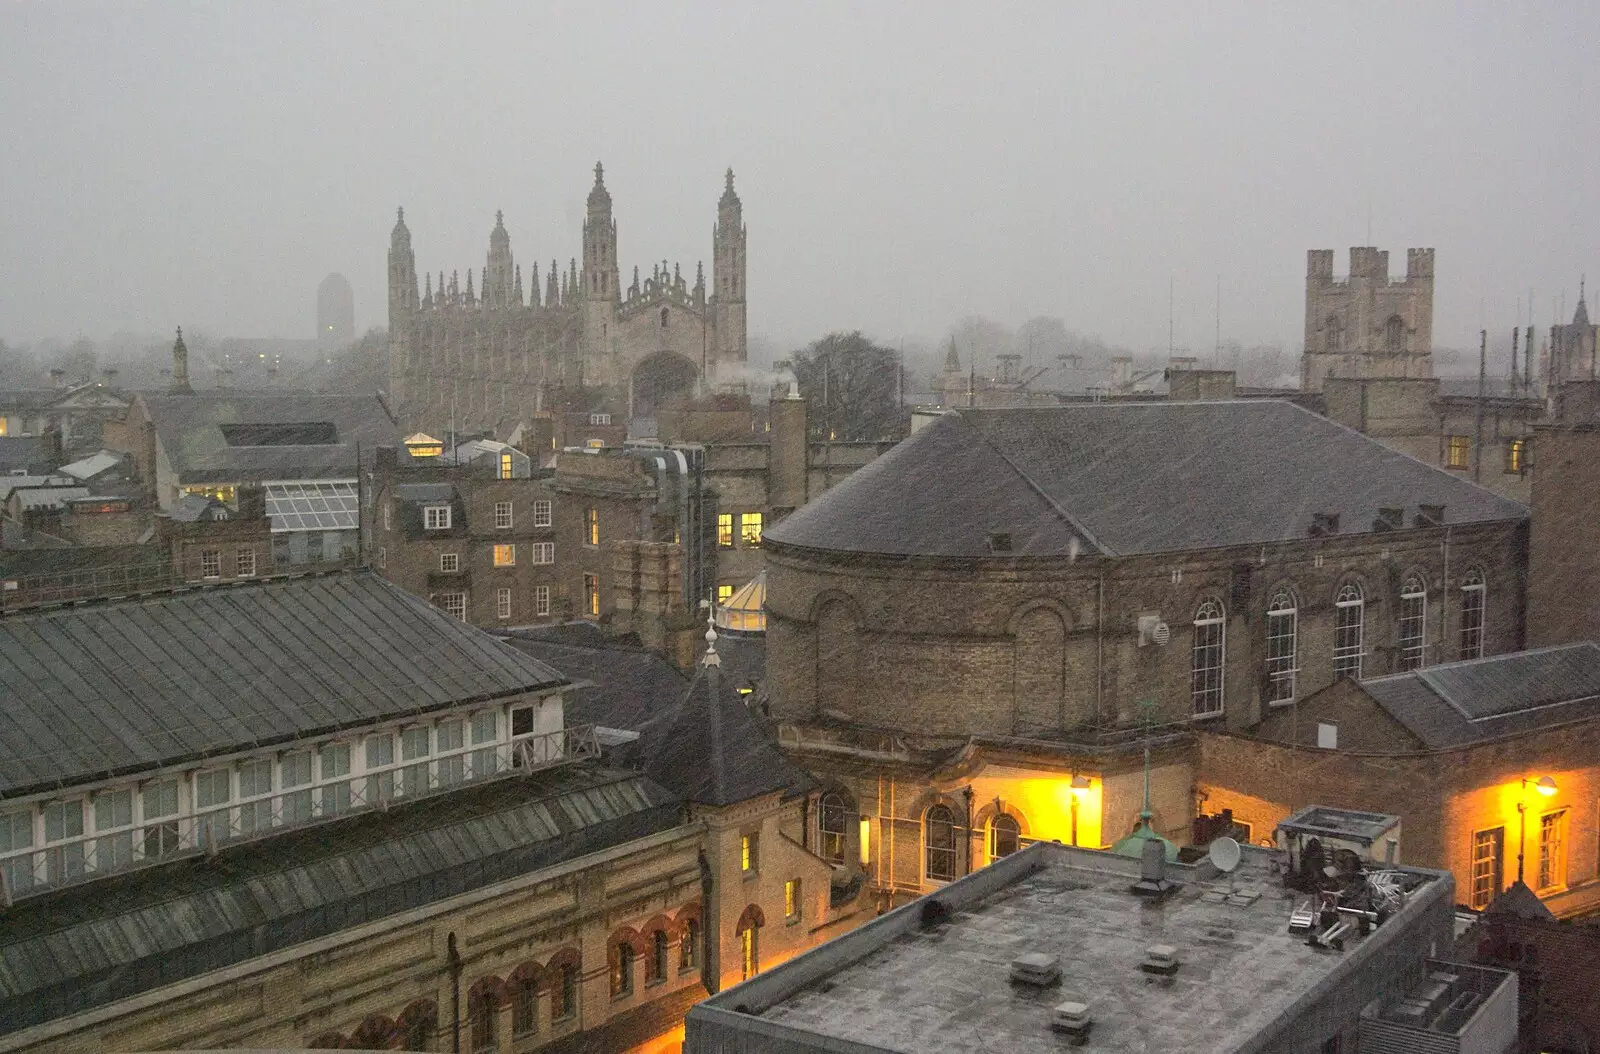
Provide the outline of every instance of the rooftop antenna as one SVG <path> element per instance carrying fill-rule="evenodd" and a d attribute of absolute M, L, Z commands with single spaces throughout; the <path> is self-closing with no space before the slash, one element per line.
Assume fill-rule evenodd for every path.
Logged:
<path fill-rule="evenodd" d="M 1220 333 L 1221 289 L 1220 273 L 1216 282 L 1216 326 L 1213 368 L 1220 368 L 1221 364 L 1220 357 L 1221 346 Z"/>
<path fill-rule="evenodd" d="M 1175 276 L 1169 275 L 1169 337 L 1168 358 L 1172 357 L 1174 349 L 1174 310 Z"/>
<path fill-rule="evenodd" d="M 1239 843 L 1230 836 L 1222 836 L 1211 842 L 1208 848 L 1208 858 L 1218 871 L 1228 875 L 1230 897 L 1235 891 L 1235 873 L 1241 861 L 1242 855 Z"/>

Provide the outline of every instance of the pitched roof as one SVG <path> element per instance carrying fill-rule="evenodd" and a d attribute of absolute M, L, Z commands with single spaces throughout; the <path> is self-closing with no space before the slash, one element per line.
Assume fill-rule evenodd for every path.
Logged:
<path fill-rule="evenodd" d="M 364 570 L 196 588 L 0 618 L 0 796 L 10 796 L 273 744 L 418 713 L 559 686 L 566 680 L 555 671 Z"/>
<path fill-rule="evenodd" d="M 1443 504 L 1446 524 L 1524 519 L 1528 509 L 1287 402 L 1271 399 L 1209 403 L 1110 403 L 1004 410 L 964 409 L 941 417 L 767 531 L 766 537 L 777 544 L 835 551 L 970 558 L 991 556 L 991 533 L 1010 535 L 1005 558 L 1063 556 L 1078 550 L 1115 555 L 1178 552 L 1306 538 L 1314 513 L 1337 513 L 1344 534 L 1369 532 L 1380 508 Z"/>
<path fill-rule="evenodd" d="M 35 436 L 0 436 L 0 473 L 7 473 L 19 469 L 33 471 L 42 467 L 42 459 L 44 452 L 40 438 Z"/>
<path fill-rule="evenodd" d="M 1438 665 L 1415 671 L 1362 680 L 1360 688 L 1429 749 L 1446 748 L 1600 716 L 1600 644 L 1585 642 Z"/>
<path fill-rule="evenodd" d="M 811 779 L 778 750 L 773 735 L 748 708 L 717 662 L 700 665 L 679 705 L 648 723 L 643 730 L 643 770 L 652 779 L 694 803 L 715 806 L 731 805 L 774 792 L 798 793 L 812 786 Z"/>
<path fill-rule="evenodd" d="M 532 631 L 515 633 L 504 638 L 508 645 L 532 656 L 578 684 L 566 697 L 565 712 L 568 724 L 590 724 L 629 731 L 638 731 L 651 720 L 679 705 L 689 684 L 680 671 L 660 656 L 643 648 L 607 639 L 596 627 L 593 636 L 577 632 Z"/>
<path fill-rule="evenodd" d="M 566 767 L 462 790 L 222 849 L 214 860 L 192 857 L 31 898 L 7 910 L 0 932 L 0 1034 L 77 1012 L 162 985 L 538 870 L 678 825 L 681 806 L 669 793 L 636 774 L 579 767 Z"/>
<path fill-rule="evenodd" d="M 340 395 L 221 393 L 198 393 L 179 395 L 140 394 L 168 460 L 182 482 L 306 479 L 356 475 L 356 446 L 365 451 L 395 442 L 400 430 L 376 395 L 357 397 Z"/>
<path fill-rule="evenodd" d="M 1484 914 L 1494 916 L 1511 916 L 1534 921 L 1555 921 L 1555 915 L 1522 880 L 1518 879 L 1508 888 L 1496 897 L 1485 910 Z"/>

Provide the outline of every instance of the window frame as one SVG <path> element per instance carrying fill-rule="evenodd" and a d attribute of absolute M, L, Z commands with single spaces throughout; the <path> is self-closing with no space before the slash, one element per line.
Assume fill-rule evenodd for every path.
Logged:
<path fill-rule="evenodd" d="M 493 545 L 491 549 L 492 565 L 497 568 L 507 568 L 516 566 L 516 543 L 499 543 Z"/>
<path fill-rule="evenodd" d="M 803 908 L 802 880 L 798 877 L 785 880 L 784 893 L 784 914 L 787 925 L 799 924 L 802 920 Z"/>
<path fill-rule="evenodd" d="M 240 547 L 236 553 L 236 577 L 245 578 L 255 577 L 257 573 L 257 563 L 256 552 L 253 546 Z"/>
<path fill-rule="evenodd" d="M 1265 665 L 1268 706 L 1283 706 L 1293 704 L 1297 697 L 1298 679 L 1298 604 L 1294 594 L 1287 590 L 1280 590 L 1272 597 L 1266 613 Z M 1282 628 L 1284 623 L 1288 623 L 1286 633 Z"/>
<path fill-rule="evenodd" d="M 589 547 L 598 547 L 600 538 L 599 519 L 599 509 L 595 506 L 586 506 L 584 514 L 584 546 Z"/>
<path fill-rule="evenodd" d="M 740 837 L 740 870 L 743 877 L 751 877 L 759 873 L 760 857 L 759 832 L 743 832 Z"/>
<path fill-rule="evenodd" d="M 848 850 L 849 818 L 850 810 L 843 794 L 837 791 L 828 791 L 821 796 L 818 809 L 819 855 L 831 864 L 844 865 Z M 838 830 L 829 827 L 830 814 L 838 819 Z"/>
<path fill-rule="evenodd" d="M 497 618 L 502 621 L 512 619 L 512 590 L 508 587 L 498 587 L 496 591 L 496 602 Z"/>
<path fill-rule="evenodd" d="M 451 504 L 431 504 L 423 506 L 423 525 L 425 530 L 434 531 L 448 530 L 452 528 L 453 518 L 453 510 Z"/>
<path fill-rule="evenodd" d="M 1021 849 L 1022 830 L 1020 821 L 1008 812 L 997 812 L 987 822 L 986 847 L 991 861 L 1001 859 Z M 1002 841 L 1001 826 L 1008 826 L 1011 849 L 1001 853 Z"/>
<path fill-rule="evenodd" d="M 1472 451 L 1472 437 L 1467 435 L 1453 435 L 1446 435 L 1444 467 L 1451 470 L 1460 471 L 1465 471 L 1470 468 Z"/>
<path fill-rule="evenodd" d="M 1427 585 L 1421 573 L 1414 572 L 1406 576 L 1401 586 L 1396 624 L 1396 670 L 1402 672 L 1418 670 L 1426 666 Z M 1407 633 L 1409 624 L 1415 633 Z"/>
<path fill-rule="evenodd" d="M 444 574 L 460 573 L 460 554 L 455 552 L 441 552 L 439 556 L 439 573 Z"/>
<path fill-rule="evenodd" d="M 202 579 L 213 580 L 221 578 L 221 549 L 202 549 L 200 557 Z"/>
<path fill-rule="evenodd" d="M 551 613 L 551 586 L 542 584 L 534 586 L 534 617 L 549 617 Z"/>
<path fill-rule="evenodd" d="M 1364 646 L 1365 600 L 1364 591 L 1358 583 L 1351 581 L 1341 585 L 1335 596 L 1334 607 L 1335 612 L 1332 659 L 1333 676 L 1335 681 L 1344 676 L 1354 680 L 1361 680 L 1364 662 Z M 1353 625 L 1347 621 L 1351 611 L 1355 612 Z"/>
<path fill-rule="evenodd" d="M 554 565 L 555 561 L 555 543 L 551 541 L 532 542 L 532 564 L 538 566 Z"/>
<path fill-rule="evenodd" d="M 1227 621 L 1226 607 L 1218 596 L 1206 596 L 1197 605 L 1191 625 L 1190 683 L 1191 720 L 1211 719 L 1224 715 L 1226 703 Z"/>
<path fill-rule="evenodd" d="M 600 613 L 600 579 L 598 574 L 585 572 L 582 577 L 584 593 L 585 613 L 591 617 L 598 617 Z"/>
<path fill-rule="evenodd" d="M 748 549 L 762 549 L 762 538 L 764 526 L 764 517 L 761 511 L 747 511 L 739 514 L 739 546 Z"/>
<path fill-rule="evenodd" d="M 922 819 L 923 869 L 925 882 L 950 882 L 959 877 L 958 852 L 959 839 L 956 834 L 956 818 L 953 808 L 941 802 L 936 802 L 925 811 Z M 936 841 L 935 834 L 940 831 L 944 831 L 944 837 Z"/>
<path fill-rule="evenodd" d="M 534 528 L 550 528 L 553 524 L 553 502 L 548 499 L 538 499 L 534 501 L 533 524 Z"/>
<path fill-rule="evenodd" d="M 1463 660 L 1483 658 L 1486 632 L 1487 593 L 1486 577 L 1480 568 L 1469 568 L 1458 589 L 1461 595 L 1458 631 L 1458 658 Z"/>
<path fill-rule="evenodd" d="M 1535 888 L 1536 894 L 1562 890 L 1568 887 L 1567 877 L 1569 860 L 1568 843 L 1569 809 L 1564 806 L 1541 813 L 1539 817 L 1538 848 L 1536 875 L 1538 884 Z"/>
<path fill-rule="evenodd" d="M 1485 909 L 1504 888 L 1505 825 L 1473 831 L 1469 854 L 1469 906 L 1479 910 Z M 1481 853 L 1479 848 L 1492 847 L 1493 854 Z"/>
<path fill-rule="evenodd" d="M 511 529 L 514 525 L 514 503 L 510 501 L 497 501 L 494 505 L 494 525 L 497 530 Z"/>
<path fill-rule="evenodd" d="M 716 523 L 716 544 L 718 549 L 734 549 L 734 518 L 732 513 L 726 513 L 718 512 Z"/>
<path fill-rule="evenodd" d="M 612 999 L 622 999 L 631 995 L 634 990 L 633 974 L 637 955 L 631 943 L 627 941 L 620 941 L 613 944 L 610 966 L 609 988 Z"/>
<path fill-rule="evenodd" d="M 454 591 L 434 594 L 434 602 L 437 607 L 463 622 L 467 622 L 467 596 L 465 592 Z"/>

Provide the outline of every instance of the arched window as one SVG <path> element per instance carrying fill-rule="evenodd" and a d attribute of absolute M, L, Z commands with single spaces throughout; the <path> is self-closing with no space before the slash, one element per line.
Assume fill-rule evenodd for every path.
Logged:
<path fill-rule="evenodd" d="M 635 951 L 631 943 L 624 941 L 613 944 L 611 960 L 610 990 L 613 998 L 624 996 L 632 992 Z"/>
<path fill-rule="evenodd" d="M 1473 568 L 1464 578 L 1461 587 L 1461 615 L 1459 641 L 1460 659 L 1482 658 L 1483 652 L 1486 600 L 1486 584 L 1483 572 Z"/>
<path fill-rule="evenodd" d="M 669 309 L 664 307 L 660 310 L 660 322 L 661 328 L 665 329 L 668 328 L 669 320 Z"/>
<path fill-rule="evenodd" d="M 1385 326 L 1384 343 L 1386 352 L 1393 354 L 1398 354 L 1404 351 L 1405 338 L 1403 321 L 1397 313 L 1388 317 Z"/>
<path fill-rule="evenodd" d="M 1348 583 L 1341 587 L 1336 596 L 1333 657 L 1333 672 L 1335 680 L 1344 677 L 1360 679 L 1362 671 L 1364 612 L 1364 597 L 1359 585 Z"/>
<path fill-rule="evenodd" d="M 403 1049 L 414 1051 L 428 1050 L 438 1030 L 438 1018 L 436 1005 L 429 1001 L 421 1001 L 407 1006 L 401 1013 L 396 1024 L 403 1039 Z"/>
<path fill-rule="evenodd" d="M 1209 717 L 1224 713 L 1224 676 L 1226 641 L 1225 608 L 1216 598 L 1208 598 L 1200 604 L 1194 619 L 1191 658 L 1191 691 L 1192 713 L 1194 717 Z"/>
<path fill-rule="evenodd" d="M 1416 670 L 1422 667 L 1425 661 L 1426 609 L 1427 596 L 1425 580 L 1418 574 L 1413 573 L 1406 578 L 1401 589 L 1398 619 L 1398 669 L 1402 671 Z"/>
<path fill-rule="evenodd" d="M 665 980 L 667 973 L 668 949 L 669 939 L 666 931 L 657 929 L 651 935 L 646 966 L 646 983 L 657 983 Z"/>
<path fill-rule="evenodd" d="M 520 1037 L 532 1034 L 537 1031 L 537 991 L 536 982 L 533 978 L 517 979 L 511 993 L 513 1012 L 513 1034 Z"/>
<path fill-rule="evenodd" d="M 828 792 L 821 797 L 819 816 L 820 847 L 823 858 L 832 864 L 843 864 L 845 859 L 847 830 L 849 812 L 844 796 L 837 792 Z"/>
<path fill-rule="evenodd" d="M 573 962 L 565 962 L 560 965 L 551 984 L 551 1017 L 554 1022 L 569 1019 L 575 1016 L 578 1010 L 579 982 L 579 966 Z"/>
<path fill-rule="evenodd" d="M 700 938 L 700 923 L 698 919 L 691 917 L 686 922 L 680 942 L 680 971 L 692 970 L 696 967 L 698 960 L 697 951 Z"/>
<path fill-rule="evenodd" d="M 760 969 L 759 930 L 764 924 L 764 915 L 757 905 L 752 904 L 747 907 L 736 925 L 736 933 L 740 941 L 742 979 L 747 980 L 755 975 Z"/>
<path fill-rule="evenodd" d="M 1326 319 L 1324 325 L 1325 351 L 1330 352 L 1339 352 L 1342 347 L 1342 336 L 1340 323 L 1338 317 L 1330 314 Z"/>
<path fill-rule="evenodd" d="M 956 836 L 954 814 L 948 806 L 934 805 L 926 811 L 924 822 L 925 860 L 926 877 L 931 880 L 950 881 L 956 879 Z"/>
<path fill-rule="evenodd" d="M 471 1028 L 471 1048 L 474 1053 L 498 1050 L 498 1043 L 496 1033 L 498 1018 L 498 1008 L 493 999 L 485 995 L 478 995 L 469 1008 L 469 1016 Z"/>
<path fill-rule="evenodd" d="M 1297 606 L 1294 596 L 1286 591 L 1279 591 L 1268 605 L 1266 633 L 1266 665 L 1268 703 L 1281 704 L 1292 702 L 1296 697 L 1297 663 Z"/>
<path fill-rule="evenodd" d="M 989 854 L 992 859 L 999 859 L 1017 851 L 1020 847 L 1021 832 L 1019 823 L 1015 817 L 1004 813 L 998 813 L 989 821 Z"/>

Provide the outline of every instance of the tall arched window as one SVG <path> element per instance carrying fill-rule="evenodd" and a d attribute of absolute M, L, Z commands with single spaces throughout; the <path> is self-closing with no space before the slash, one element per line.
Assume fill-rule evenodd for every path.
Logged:
<path fill-rule="evenodd" d="M 686 920 L 680 940 L 680 971 L 694 969 L 698 963 L 697 950 L 700 938 L 700 923 L 698 919 L 692 917 Z"/>
<path fill-rule="evenodd" d="M 1020 847 L 1020 825 L 1017 819 L 1009 814 L 999 813 L 989 821 L 989 854 L 992 859 L 999 859 L 1017 851 Z"/>
<path fill-rule="evenodd" d="M 833 864 L 843 864 L 845 859 L 847 830 L 849 810 L 843 795 L 837 792 L 828 792 L 822 796 L 819 813 L 820 848 L 822 857 Z"/>
<path fill-rule="evenodd" d="M 1384 335 L 1385 349 L 1388 353 L 1397 354 L 1403 352 L 1405 343 L 1403 319 L 1397 314 L 1389 316 L 1386 322 Z"/>
<path fill-rule="evenodd" d="M 1330 352 L 1339 352 L 1342 347 L 1342 337 L 1340 321 L 1337 316 L 1329 314 L 1326 319 L 1324 325 L 1325 351 Z"/>
<path fill-rule="evenodd" d="M 1225 608 L 1216 598 L 1208 598 L 1200 604 L 1194 617 L 1191 656 L 1191 689 L 1192 713 L 1194 717 L 1207 717 L 1222 714 L 1224 707 L 1224 677 L 1226 642 Z"/>
<path fill-rule="evenodd" d="M 1333 672 L 1335 680 L 1344 677 L 1360 679 L 1362 671 L 1364 612 L 1364 596 L 1359 586 L 1353 583 L 1348 583 L 1341 587 L 1336 596 L 1333 657 Z"/>
<path fill-rule="evenodd" d="M 616 943 L 613 947 L 611 962 L 610 991 L 613 998 L 624 996 L 632 992 L 635 954 L 632 944 L 626 941 Z"/>
<path fill-rule="evenodd" d="M 1426 612 L 1427 595 L 1425 582 L 1420 575 L 1414 573 L 1406 577 L 1401 589 L 1397 631 L 1398 669 L 1404 671 L 1419 669 L 1425 664 Z"/>
<path fill-rule="evenodd" d="M 1461 588 L 1461 615 L 1459 641 L 1460 659 L 1482 658 L 1483 653 L 1486 601 L 1486 582 L 1481 570 L 1473 569 L 1464 577 Z"/>
<path fill-rule="evenodd" d="M 1297 660 L 1297 606 L 1294 596 L 1286 591 L 1280 591 L 1270 601 L 1267 613 L 1266 640 L 1266 663 L 1268 703 L 1279 704 L 1292 702 L 1296 696 Z"/>
<path fill-rule="evenodd" d="M 511 991 L 512 1008 L 512 1030 L 514 1035 L 521 1037 L 537 1032 L 537 983 L 534 977 L 517 979 Z"/>
<path fill-rule="evenodd" d="M 948 806 L 934 805 L 926 811 L 924 822 L 925 864 L 926 877 L 931 880 L 950 881 L 956 879 L 956 835 L 954 814 Z"/>
<path fill-rule="evenodd" d="M 648 984 L 664 981 L 667 975 L 669 937 L 665 930 L 657 929 L 651 935 L 646 966 L 646 979 Z"/>
<path fill-rule="evenodd" d="M 752 904 L 747 907 L 736 925 L 736 933 L 740 941 L 742 979 L 747 980 L 760 971 L 759 931 L 764 924 L 764 915 L 758 906 Z"/>
<path fill-rule="evenodd" d="M 497 1050 L 496 1028 L 498 1020 L 498 1008 L 494 1000 L 486 994 L 477 996 L 469 1010 L 471 1025 L 471 1048 L 474 1053 Z"/>

